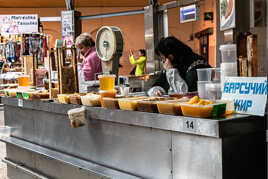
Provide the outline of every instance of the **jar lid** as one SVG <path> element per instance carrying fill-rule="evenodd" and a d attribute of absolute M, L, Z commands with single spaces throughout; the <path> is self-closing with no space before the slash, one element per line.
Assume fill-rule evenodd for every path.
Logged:
<path fill-rule="evenodd" d="M 115 79 L 116 75 L 112 74 L 101 74 L 103 75 L 98 75 L 98 78 L 109 77 L 114 77 Z"/>

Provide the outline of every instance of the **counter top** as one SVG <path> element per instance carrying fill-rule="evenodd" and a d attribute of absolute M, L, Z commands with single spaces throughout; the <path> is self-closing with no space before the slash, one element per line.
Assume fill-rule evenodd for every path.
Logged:
<path fill-rule="evenodd" d="M 195 118 L 180 116 L 167 115 L 155 113 L 151 113 L 135 111 L 117 110 L 108 109 L 100 107 L 86 107 L 86 115 L 88 120 L 99 120 L 124 124 L 159 129 L 163 130 L 179 132 L 188 133 L 205 136 L 220 138 L 228 136 L 232 136 L 250 133 L 256 131 L 265 130 L 265 117 L 253 116 L 249 115 L 237 114 L 231 115 L 227 117 L 214 119 L 200 118 Z M 3 97 L 2 102 L 4 105 L 32 110 L 36 110 L 65 115 L 67 115 L 67 111 L 70 109 L 81 107 L 80 105 L 64 104 L 46 101 L 38 100 L 25 100 L 13 98 Z"/>

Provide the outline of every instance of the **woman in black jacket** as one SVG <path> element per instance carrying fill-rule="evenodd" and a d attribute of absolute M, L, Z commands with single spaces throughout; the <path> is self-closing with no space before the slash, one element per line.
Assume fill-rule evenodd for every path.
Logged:
<path fill-rule="evenodd" d="M 183 93 L 197 91 L 197 73 L 196 69 L 201 68 L 208 68 L 210 67 L 205 59 L 201 56 L 193 52 L 191 48 L 176 38 L 174 37 L 168 37 L 160 40 L 158 45 L 155 50 L 156 54 L 160 56 L 162 60 L 164 69 L 160 75 L 154 83 L 152 88 L 148 92 L 148 94 L 151 95 L 161 96 L 165 93 Z"/>

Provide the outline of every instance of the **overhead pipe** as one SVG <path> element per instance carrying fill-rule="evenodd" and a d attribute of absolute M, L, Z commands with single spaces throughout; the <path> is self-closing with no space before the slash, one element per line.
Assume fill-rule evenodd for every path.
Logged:
<path fill-rule="evenodd" d="M 93 15 L 81 16 L 79 18 L 80 20 L 95 19 L 100 18 L 104 18 L 120 16 L 133 15 L 144 14 L 145 10 L 143 9 L 140 10 L 126 11 L 110 13 L 100 14 Z M 161 11 L 168 9 L 177 7 L 181 5 L 180 3 L 176 1 L 172 1 L 164 4 L 160 6 L 158 6 L 158 10 Z M 62 17 L 40 17 L 40 21 L 60 21 L 60 18 Z M 66 2 L 66 8 L 70 6 L 68 5 L 70 0 L 65 0 Z M 194 3 L 199 1 L 201 0 L 192 0 L 191 3 Z M 73 4 L 74 6 L 74 0 L 71 0 L 71 6 L 71 8 Z"/>
<path fill-rule="evenodd" d="M 40 22 L 54 22 L 61 21 L 61 17 L 40 17 Z"/>
<path fill-rule="evenodd" d="M 144 9 L 140 10 L 128 11 L 116 12 L 112 13 L 100 14 L 95 15 L 81 16 L 78 18 L 81 20 L 93 19 L 102 18 L 115 17 L 120 16 L 135 15 L 140 14 L 144 14 Z"/>
<path fill-rule="evenodd" d="M 70 0 L 70 6 L 71 10 L 74 10 L 75 8 L 75 0 Z"/>
<path fill-rule="evenodd" d="M 65 0 L 66 10 L 71 10 L 70 5 L 70 0 Z"/>

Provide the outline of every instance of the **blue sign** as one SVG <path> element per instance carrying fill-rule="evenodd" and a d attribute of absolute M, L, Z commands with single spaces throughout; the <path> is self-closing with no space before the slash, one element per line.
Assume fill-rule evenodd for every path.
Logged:
<path fill-rule="evenodd" d="M 186 22 L 195 21 L 196 19 L 196 5 L 194 4 L 195 5 L 191 5 L 183 7 L 180 8 L 180 22 L 182 23 Z"/>

